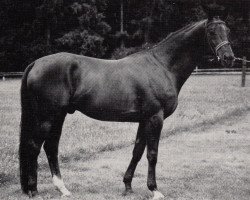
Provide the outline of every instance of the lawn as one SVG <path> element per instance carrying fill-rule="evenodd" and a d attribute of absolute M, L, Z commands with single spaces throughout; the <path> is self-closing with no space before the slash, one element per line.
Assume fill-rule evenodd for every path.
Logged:
<path fill-rule="evenodd" d="M 224 76 L 220 75 L 218 76 L 191 76 L 184 86 L 179 96 L 179 104 L 177 109 L 171 117 L 165 120 L 164 127 L 162 133 L 162 137 L 166 137 L 171 134 L 174 134 L 181 130 L 190 130 L 195 127 L 213 124 L 232 115 L 240 113 L 250 109 L 250 85 L 247 79 L 247 87 L 243 88 L 240 87 L 240 76 L 236 75 L 232 75 Z M 60 160 L 61 164 L 73 161 L 84 160 L 91 158 L 98 152 L 113 150 L 128 146 L 133 142 L 136 134 L 137 124 L 131 123 L 125 123 L 103 122 L 94 120 L 77 112 L 72 115 L 68 115 L 64 124 L 62 137 L 60 143 Z M 18 154 L 20 111 L 20 102 L 19 98 L 20 80 L 8 80 L 0 82 L 0 161 L 0 186 L 18 182 Z M 43 151 L 38 160 L 42 169 L 47 162 Z"/>

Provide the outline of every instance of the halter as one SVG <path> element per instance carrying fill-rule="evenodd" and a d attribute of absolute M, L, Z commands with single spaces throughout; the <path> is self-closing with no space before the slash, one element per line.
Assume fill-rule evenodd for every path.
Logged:
<path fill-rule="evenodd" d="M 214 53 L 218 61 L 220 60 L 220 56 L 219 58 L 218 53 L 219 49 L 220 49 L 224 46 L 230 44 L 230 42 L 228 41 L 223 41 L 216 46 L 214 50 L 211 44 L 209 39 L 208 38 L 207 30 L 210 25 L 213 24 L 226 24 L 226 23 L 220 20 L 217 21 L 208 23 L 206 21 L 205 28 L 205 29 L 207 41 L 211 49 Z"/>

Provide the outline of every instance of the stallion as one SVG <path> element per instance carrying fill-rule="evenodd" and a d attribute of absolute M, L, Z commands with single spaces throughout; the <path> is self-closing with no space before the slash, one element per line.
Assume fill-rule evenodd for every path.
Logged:
<path fill-rule="evenodd" d="M 212 12 L 207 12 L 208 19 L 191 24 L 173 33 L 157 45 L 151 48 L 118 60 L 105 60 L 67 53 L 59 53 L 43 57 L 30 64 L 26 69 L 22 79 L 21 92 L 21 104 L 22 108 L 21 121 L 20 143 L 19 150 L 21 187 L 23 192 L 31 197 L 37 195 L 37 160 L 42 144 L 47 156 L 54 184 L 64 197 L 71 194 L 65 186 L 60 173 L 58 161 L 58 146 L 64 120 L 66 115 L 77 110 L 92 118 L 105 121 L 134 122 L 139 123 L 132 159 L 124 176 L 125 194 L 132 192 L 131 182 L 137 165 L 141 158 L 147 146 L 148 171 L 147 184 L 148 188 L 153 194 L 153 199 L 160 199 L 165 196 L 157 189 L 156 178 L 156 168 L 159 140 L 164 120 L 174 112 L 177 106 L 178 96 L 182 86 L 191 74 L 196 65 L 200 63 L 204 54 L 209 48 L 223 65 L 229 67 L 233 65 L 234 57 L 228 38 L 229 29 L 221 18 Z"/>

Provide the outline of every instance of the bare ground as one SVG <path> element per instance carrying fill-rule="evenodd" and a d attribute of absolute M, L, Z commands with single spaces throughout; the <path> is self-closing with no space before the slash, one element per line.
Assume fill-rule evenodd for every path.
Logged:
<path fill-rule="evenodd" d="M 165 196 L 165 199 L 187 200 L 191 199 L 200 200 L 210 199 L 227 200 L 250 200 L 250 114 L 249 110 L 240 116 L 232 116 L 213 125 L 197 128 L 191 131 L 182 131 L 161 140 L 157 168 L 157 179 L 158 187 Z M 97 154 L 87 160 L 72 161 L 67 163 L 62 164 L 61 169 L 66 185 L 73 194 L 69 199 L 94 199 L 102 200 L 106 199 L 127 200 L 143 200 L 150 199 L 151 195 L 146 186 L 147 170 L 147 161 L 144 154 L 143 158 L 137 168 L 133 182 L 133 186 L 134 194 L 124 197 L 122 194 L 124 187 L 122 180 L 125 171 L 129 163 L 133 146 L 130 146 L 122 149 Z M 43 166 L 39 171 L 39 196 L 35 199 L 61 199 L 59 192 L 55 190 L 51 182 L 48 166 Z M 17 180 L 15 182 L 0 188 L 0 199 L 26 199 L 27 197 L 21 194 L 20 187 Z"/>

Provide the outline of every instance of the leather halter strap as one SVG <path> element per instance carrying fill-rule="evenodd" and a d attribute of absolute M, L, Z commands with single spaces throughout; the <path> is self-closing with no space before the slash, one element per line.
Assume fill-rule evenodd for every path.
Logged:
<path fill-rule="evenodd" d="M 228 41 L 224 41 L 222 42 L 215 47 L 215 51 L 217 56 L 219 54 L 217 53 L 220 48 L 228 44 L 230 44 L 230 42 Z"/>
<path fill-rule="evenodd" d="M 205 26 L 206 32 L 205 30 L 207 39 L 209 45 L 211 49 L 214 53 L 218 60 L 220 60 L 219 56 L 218 55 L 218 50 L 222 48 L 224 46 L 230 44 L 230 42 L 228 41 L 223 41 L 217 45 L 213 50 L 213 48 L 208 38 L 207 30 L 210 25 L 215 24 L 227 24 L 223 21 L 219 20 L 218 21 L 210 22 L 211 23 L 206 23 Z"/>

